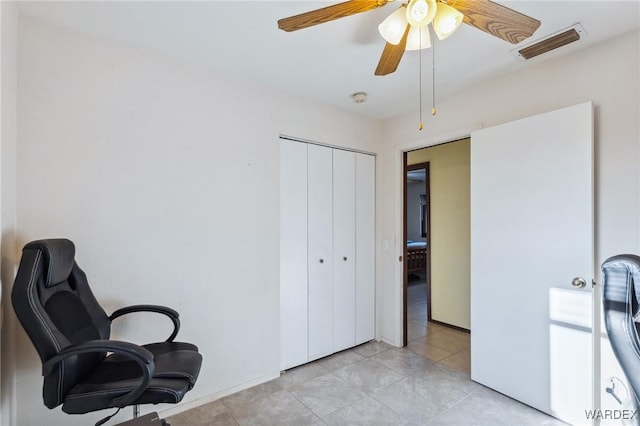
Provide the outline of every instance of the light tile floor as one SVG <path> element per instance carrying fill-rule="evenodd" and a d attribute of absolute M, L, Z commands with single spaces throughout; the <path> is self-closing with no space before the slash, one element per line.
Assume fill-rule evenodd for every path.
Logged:
<path fill-rule="evenodd" d="M 340 425 L 384 426 L 399 425 L 461 426 L 468 425 L 565 425 L 555 419 L 474 382 L 469 379 L 470 363 L 470 334 L 427 322 L 426 311 L 426 293 L 423 301 L 420 286 L 409 286 L 408 311 L 408 347 L 400 349 L 381 342 L 373 341 L 282 373 L 279 378 L 166 419 L 172 426 L 261 425 L 269 426 Z"/>

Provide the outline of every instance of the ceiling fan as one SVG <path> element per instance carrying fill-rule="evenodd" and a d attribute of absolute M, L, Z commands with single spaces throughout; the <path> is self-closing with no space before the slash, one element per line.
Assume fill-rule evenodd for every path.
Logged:
<path fill-rule="evenodd" d="M 387 41 L 374 75 L 386 75 L 396 71 L 405 50 L 414 50 L 430 47 L 420 37 L 418 45 L 410 48 L 412 36 L 429 38 L 427 26 L 431 22 L 438 37 L 443 40 L 454 31 L 463 22 L 515 45 L 530 37 L 540 25 L 540 21 L 489 0 L 411 0 L 403 5 L 381 24 L 380 32 Z M 288 32 L 294 31 L 355 14 L 379 8 L 394 0 L 352 0 L 278 20 L 278 28 Z M 396 22 L 395 34 L 385 34 L 383 27 L 385 23 L 391 21 L 395 14 L 401 20 L 400 28 Z"/>

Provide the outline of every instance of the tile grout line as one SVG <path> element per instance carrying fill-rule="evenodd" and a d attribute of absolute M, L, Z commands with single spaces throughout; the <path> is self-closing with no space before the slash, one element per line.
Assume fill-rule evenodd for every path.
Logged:
<path fill-rule="evenodd" d="M 464 397 L 448 408 L 444 411 L 428 421 L 427 425 L 432 423 L 434 421 L 440 417 L 444 415 L 451 410 L 456 407 L 475 393 L 481 390 L 482 386 L 477 389 L 472 391 Z"/>
<path fill-rule="evenodd" d="M 385 407 L 390 410 L 404 420 L 409 420 L 392 408 L 383 402 L 374 397 L 372 394 L 378 391 L 394 384 L 409 377 L 383 364 L 375 359 L 371 359 L 376 355 L 391 350 L 391 347 L 374 353 L 368 356 L 366 356 L 356 351 L 358 353 L 366 359 L 364 360 L 370 360 L 380 366 L 388 369 L 392 372 L 397 374 L 401 377 L 392 382 L 373 390 L 369 391 L 358 389 L 365 397 L 368 397 L 381 404 Z M 333 412 L 328 414 L 320 419 L 324 422 L 324 418 L 354 405 L 366 398 L 363 397 L 352 403 Z M 363 362 L 363 360 L 358 362 Z M 356 388 L 358 386 L 353 386 Z"/>
<path fill-rule="evenodd" d="M 398 383 L 403 380 L 409 379 L 411 375 L 406 375 L 397 370 L 387 366 L 378 361 L 374 359 L 373 361 L 381 365 L 402 376 L 403 377 L 393 382 L 372 391 L 374 393 Z M 373 395 L 365 392 L 368 396 L 384 406 L 396 414 L 401 418 L 407 422 L 407 424 L 411 424 L 411 420 L 400 413 L 394 409 L 384 402 L 380 400 Z M 419 354 L 414 354 L 421 357 L 425 359 L 425 361 L 433 363 L 435 365 L 436 363 L 423 356 Z M 415 396 L 420 400 L 427 402 L 423 397 L 419 395 L 414 392 Z"/>
<path fill-rule="evenodd" d="M 310 413 L 324 424 L 325 423 L 320 416 L 313 411 L 310 407 L 306 405 L 304 401 L 303 401 L 288 389 L 286 387 L 285 390 L 306 408 Z M 315 378 L 320 376 L 316 376 L 305 380 L 302 382 L 298 384 L 296 384 L 296 386 L 300 384 L 314 379 Z"/>
<path fill-rule="evenodd" d="M 222 400 L 223 398 L 219 399 L 219 400 L 221 404 L 224 408 L 225 410 L 231 417 L 237 426 L 241 425 L 240 424 L 240 423 L 229 408 L 229 407 L 226 406 Z"/>

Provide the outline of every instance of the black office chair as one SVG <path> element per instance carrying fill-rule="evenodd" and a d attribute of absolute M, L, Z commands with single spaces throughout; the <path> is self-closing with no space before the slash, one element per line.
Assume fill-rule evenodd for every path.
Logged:
<path fill-rule="evenodd" d="M 63 404 L 62 410 L 69 414 L 80 414 L 110 408 L 120 409 L 126 406 L 134 406 L 134 417 L 138 417 L 138 404 L 178 403 L 194 385 L 200 370 L 202 359 L 197 347 L 191 343 L 174 342 L 180 326 L 177 312 L 169 308 L 152 305 L 130 306 L 117 310 L 108 316 L 96 300 L 88 284 L 86 276 L 74 260 L 76 246 L 68 239 L 49 239 L 30 242 L 25 246 L 12 292 L 12 304 L 19 320 L 37 350 L 43 365 L 43 403 L 51 409 Z M 110 328 L 113 320 L 125 314 L 142 311 L 164 314 L 173 322 L 174 330 L 166 341 L 139 346 L 128 342 L 110 340 Z M 142 424 L 143 418 L 157 426 L 159 421 L 157 414 L 140 417 L 135 424 Z M 115 415 L 117 411 L 95 424 L 100 426 Z"/>
<path fill-rule="evenodd" d="M 640 321 L 640 257 L 635 255 L 618 255 L 608 259 L 602 264 L 603 278 L 603 301 L 605 325 L 613 351 L 626 376 L 631 389 L 629 391 L 633 410 L 640 408 L 640 340 L 639 336 L 640 328 L 638 321 Z M 612 388 L 607 389 L 619 402 L 623 402 L 615 394 Z M 636 417 L 634 425 L 640 423 Z"/>

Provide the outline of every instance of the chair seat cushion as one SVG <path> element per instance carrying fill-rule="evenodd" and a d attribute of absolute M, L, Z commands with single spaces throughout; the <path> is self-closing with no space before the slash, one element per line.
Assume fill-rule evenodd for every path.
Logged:
<path fill-rule="evenodd" d="M 142 375 L 139 367 L 136 362 L 118 355 L 111 355 L 98 365 L 94 372 L 75 386 L 67 395 L 62 410 L 70 414 L 79 414 L 106 408 L 114 407 L 113 400 L 133 390 L 137 385 Z M 182 400 L 186 392 L 192 388 L 199 374 L 202 358 L 200 354 L 192 350 L 162 351 L 157 345 L 158 354 L 154 356 L 155 369 L 153 377 L 147 389 L 135 403 L 139 404 L 154 403 L 176 403 Z"/>
<path fill-rule="evenodd" d="M 155 370 L 153 378 L 175 378 L 189 381 L 191 390 L 197 379 L 201 365 L 201 355 L 196 352 L 184 350 L 169 352 L 157 355 L 154 355 Z"/>
<path fill-rule="evenodd" d="M 202 359 L 201 355 L 197 352 L 198 348 L 194 344 L 179 342 L 161 342 L 143 345 L 143 347 L 151 352 L 154 356 L 155 369 L 154 374 L 154 378 L 178 378 L 186 380 L 190 383 L 190 389 L 194 385 L 198 376 Z M 109 356 L 106 361 L 130 364 L 129 368 L 137 369 L 135 361 L 120 355 L 114 355 Z"/>
<path fill-rule="evenodd" d="M 134 389 L 139 382 L 137 378 L 128 380 L 108 381 L 103 383 L 85 382 L 76 385 L 66 396 L 62 410 L 69 414 L 82 414 L 107 408 L 115 407 L 114 399 L 124 395 Z M 136 400 L 135 404 L 179 403 L 190 388 L 190 384 L 186 380 L 174 379 L 157 379 L 153 378 L 144 393 Z"/>
<path fill-rule="evenodd" d="M 156 343 L 141 345 L 146 349 L 150 351 L 155 356 L 163 353 L 187 350 L 191 351 L 198 352 L 198 347 L 194 344 L 182 342 L 160 342 Z"/>

